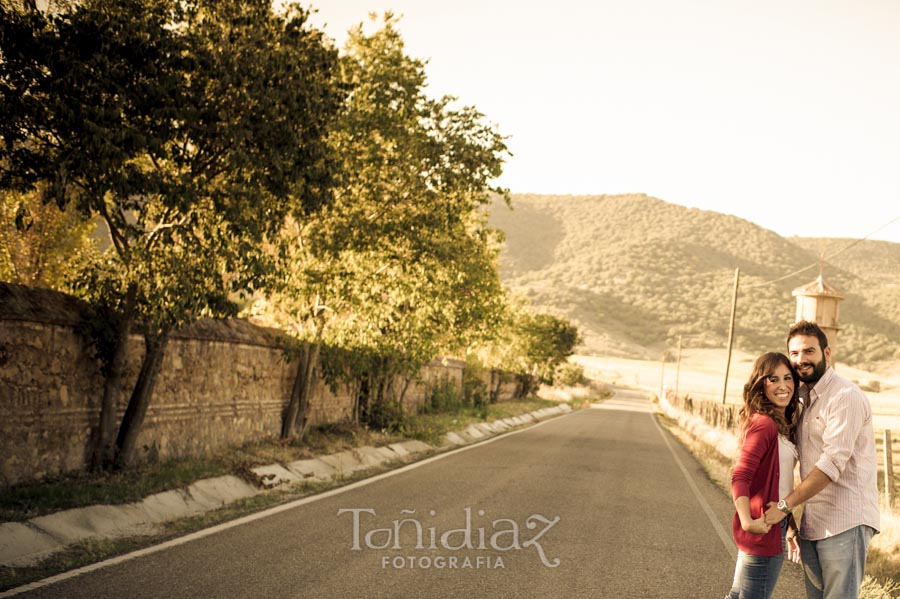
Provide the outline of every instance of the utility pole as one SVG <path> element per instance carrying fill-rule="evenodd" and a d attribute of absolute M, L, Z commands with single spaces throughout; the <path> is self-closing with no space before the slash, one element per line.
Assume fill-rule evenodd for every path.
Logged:
<path fill-rule="evenodd" d="M 893 468 L 891 431 L 888 429 L 884 431 L 884 482 L 885 504 L 890 511 L 893 499 Z"/>
<path fill-rule="evenodd" d="M 665 387 L 665 350 L 661 359 L 661 367 L 660 388 L 660 392 L 659 396 L 661 401 L 664 399 Z"/>
<path fill-rule="evenodd" d="M 678 340 L 677 363 L 676 368 L 675 391 L 675 396 L 677 400 L 679 388 L 680 368 L 682 353 L 682 335 L 678 335 Z"/>
<path fill-rule="evenodd" d="M 739 283 L 740 270 L 736 267 L 734 276 L 733 299 L 732 304 L 728 343 L 727 359 L 724 379 L 722 400 L 723 406 L 726 402 L 728 380 L 733 343 L 737 299 Z"/>

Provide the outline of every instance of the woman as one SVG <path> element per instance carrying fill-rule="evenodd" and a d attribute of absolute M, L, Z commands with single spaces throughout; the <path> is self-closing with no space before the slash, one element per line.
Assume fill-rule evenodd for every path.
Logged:
<path fill-rule="evenodd" d="M 793 517 L 786 518 L 778 525 L 765 525 L 764 514 L 768 503 L 786 497 L 793 488 L 793 472 L 797 459 L 795 432 L 799 418 L 798 379 L 796 371 L 786 356 L 780 353 L 770 352 L 758 357 L 743 392 L 744 405 L 740 412 L 739 454 L 732 476 L 732 490 L 736 512 L 733 518 L 733 536 L 739 550 L 732 589 L 726 599 L 767 599 L 771 597 L 784 561 L 785 544 L 791 561 L 799 562 L 799 549 Z"/>

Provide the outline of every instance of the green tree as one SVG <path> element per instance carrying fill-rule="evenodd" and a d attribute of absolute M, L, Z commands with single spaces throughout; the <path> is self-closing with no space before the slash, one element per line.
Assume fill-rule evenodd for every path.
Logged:
<path fill-rule="evenodd" d="M 534 377 L 544 382 L 552 384 L 553 380 L 553 375 L 559 365 L 565 362 L 567 358 L 573 354 L 575 346 L 580 342 L 578 328 L 565 319 L 544 313 L 529 314 L 520 324 L 520 335 L 523 342 L 523 357 L 526 371 Z"/>
<path fill-rule="evenodd" d="M 363 392 L 359 412 L 363 417 L 384 407 L 384 403 L 401 402 L 411 380 L 423 365 L 442 352 L 458 351 L 473 339 L 490 335 L 502 310 L 502 290 L 497 272 L 498 237 L 479 210 L 494 193 L 507 193 L 490 184 L 500 173 L 507 150 L 502 136 L 473 107 L 457 107 L 454 97 L 428 98 L 424 63 L 407 56 L 393 16 L 388 14 L 379 30 L 367 36 L 360 25 L 351 31 L 341 61 L 342 80 L 349 90 L 347 101 L 329 141 L 341 161 L 334 183 L 334 201 L 317 218 L 292 229 L 286 239 L 294 254 L 283 281 L 287 284 L 270 299 L 311 345 L 304 362 L 324 348 L 332 353 L 332 361 L 343 365 L 330 375 L 358 381 Z M 301 435 L 308 403 L 297 395 L 288 415 L 296 415 Z M 289 419 L 282 433 L 292 434 L 295 421 Z M 297 371 L 308 382 L 312 376 L 308 368 Z M 307 387 L 300 381 L 293 387 L 299 391 Z"/>
<path fill-rule="evenodd" d="M 40 183 L 44 201 L 74 206 L 85 215 L 98 216 L 106 227 L 112 249 L 83 270 L 79 291 L 104 309 L 100 334 L 106 377 L 94 467 L 130 462 L 171 331 L 201 317 L 234 314 L 230 295 L 265 284 L 272 271 L 272 260 L 262 249 L 263 241 L 276 235 L 288 214 L 298 219 L 327 202 L 332 164 L 324 137 L 342 99 L 334 78 L 337 56 L 319 33 L 306 25 L 306 12 L 293 7 L 279 17 L 264 0 L 87 0 L 68 10 L 51 14 L 28 8 L 17 10 L 4 6 L 0 15 L 0 110 L 6 117 L 0 125 L 2 187 L 28 189 Z M 116 394 L 121 383 L 126 341 L 135 326 L 145 335 L 145 355 L 121 425 L 115 434 Z"/>
<path fill-rule="evenodd" d="M 508 299 L 502 325 L 495 338 L 478 346 L 475 352 L 486 367 L 505 373 L 513 373 L 517 381 L 516 397 L 526 397 L 541 381 L 552 385 L 555 372 L 573 353 L 581 338 L 578 328 L 567 320 L 550 314 L 536 312 L 526 299 L 516 296 Z M 498 374 L 492 377 L 497 389 L 491 389 L 495 395 L 502 377 Z"/>
<path fill-rule="evenodd" d="M 424 63 L 407 56 L 393 16 L 386 13 L 382 27 L 367 36 L 361 25 L 351 30 L 341 62 L 343 79 L 353 90 L 331 141 L 341 152 L 343 161 L 335 187 L 335 201 L 321 227 L 311 231 L 312 246 L 321 257 L 338 257 L 341 264 L 351 265 L 355 276 L 343 278 L 340 287 L 347 315 L 331 336 L 336 345 L 370 358 L 360 366 L 366 371 L 361 413 L 377 411 L 384 402 L 401 402 L 412 377 L 440 352 L 457 352 L 473 338 L 488 333 L 498 317 L 502 292 L 495 264 L 498 244 L 478 209 L 488 202 L 491 193 L 507 193 L 491 183 L 501 172 L 507 150 L 503 136 L 472 106 L 459 107 L 454 97 L 431 98 L 425 93 L 427 82 Z M 392 385 L 399 375 L 402 384 L 392 391 Z"/>

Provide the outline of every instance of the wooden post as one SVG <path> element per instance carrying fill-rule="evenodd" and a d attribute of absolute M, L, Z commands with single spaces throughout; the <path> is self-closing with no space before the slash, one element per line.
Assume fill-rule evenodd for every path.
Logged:
<path fill-rule="evenodd" d="M 726 402 L 728 379 L 730 368 L 730 363 L 732 352 L 736 309 L 740 270 L 736 267 L 734 278 L 733 297 L 728 342 L 727 360 L 724 379 L 722 400 L 723 406 Z"/>
<path fill-rule="evenodd" d="M 665 352 L 664 352 L 661 359 L 661 367 L 660 390 L 660 395 L 659 393 L 660 401 L 664 399 L 663 395 L 665 391 Z"/>
<path fill-rule="evenodd" d="M 891 431 L 887 428 L 884 432 L 884 483 L 885 503 L 888 510 L 891 510 L 893 497 L 893 473 L 892 448 Z"/>
<path fill-rule="evenodd" d="M 677 400 L 679 388 L 680 368 L 681 359 L 682 355 L 682 337 L 683 336 L 679 335 L 678 340 L 678 344 L 677 363 L 676 368 L 675 391 L 675 396 Z"/>

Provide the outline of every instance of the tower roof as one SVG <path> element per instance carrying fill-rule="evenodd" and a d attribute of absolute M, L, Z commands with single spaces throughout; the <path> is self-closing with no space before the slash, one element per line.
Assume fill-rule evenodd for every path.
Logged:
<path fill-rule="evenodd" d="M 825 282 L 820 274 L 814 281 L 805 285 L 795 288 L 792 292 L 792 296 L 822 296 L 833 297 L 839 299 L 844 299 L 843 293 L 833 286 Z"/>

